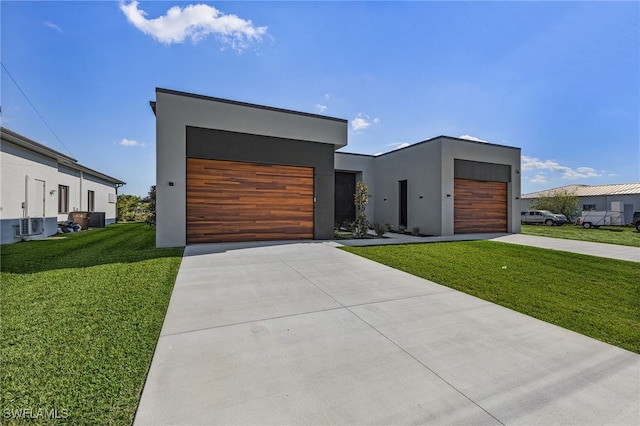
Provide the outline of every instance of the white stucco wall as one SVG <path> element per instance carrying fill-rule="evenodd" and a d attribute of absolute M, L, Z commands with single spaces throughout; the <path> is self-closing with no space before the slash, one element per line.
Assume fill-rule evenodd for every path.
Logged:
<path fill-rule="evenodd" d="M 117 216 L 117 206 L 115 202 L 109 202 L 110 194 L 112 199 L 116 196 L 116 190 L 113 185 L 95 176 L 67 166 L 59 165 L 58 185 L 64 185 L 69 187 L 69 212 L 78 211 L 88 211 L 88 191 L 91 190 L 95 192 L 95 199 L 94 212 L 105 212 L 105 219 L 107 223 L 114 223 Z M 58 220 L 63 221 L 68 219 L 68 214 L 58 214 Z"/>
<path fill-rule="evenodd" d="M 41 202 L 34 200 L 36 180 L 45 181 L 45 196 L 44 217 L 55 217 L 57 212 L 57 194 L 50 194 L 51 189 L 57 189 L 56 179 L 57 175 L 57 162 L 53 159 L 33 152 L 21 147 L 2 141 L 0 151 L 0 174 L 2 183 L 0 189 L 0 220 L 9 219 L 18 219 L 25 216 L 22 206 L 23 201 L 29 201 L 27 216 L 41 216 L 42 211 Z M 25 200 L 25 186 L 29 193 L 30 200 Z"/>
<path fill-rule="evenodd" d="M 331 144 L 338 148 L 346 145 L 346 125 L 344 121 L 332 120 L 320 117 L 227 102 L 219 100 L 157 89 L 156 94 L 156 188 L 157 194 L 156 217 L 156 246 L 161 247 L 185 246 L 186 242 L 186 127 L 190 126 L 308 141 Z"/>
<path fill-rule="evenodd" d="M 105 212 L 106 223 L 113 223 L 116 218 L 116 204 L 108 202 L 110 194 L 116 195 L 116 190 L 113 184 L 85 173 L 81 183 L 79 171 L 66 166 L 59 166 L 56 159 L 30 150 L 2 139 L 0 150 L 0 176 L 2 184 L 0 186 L 0 231 L 2 244 L 15 242 L 21 239 L 14 237 L 13 226 L 18 224 L 21 217 L 45 217 L 45 229 L 42 236 L 54 235 L 57 230 L 57 222 L 69 219 L 67 214 L 58 215 L 58 185 L 69 185 L 69 211 L 87 210 L 87 190 L 95 191 L 95 211 Z M 23 204 L 26 200 L 27 211 L 23 210 Z M 83 203 L 81 204 L 81 186 Z M 44 181 L 44 192 L 42 189 Z"/>
<path fill-rule="evenodd" d="M 109 199 L 116 200 L 116 189 L 107 182 L 102 181 L 100 178 L 84 173 L 83 190 L 84 191 L 82 209 L 86 210 L 88 206 L 88 191 L 91 190 L 95 192 L 94 207 L 94 212 L 105 212 L 105 223 L 115 223 L 117 216 L 117 206 L 116 202 L 110 202 Z"/>

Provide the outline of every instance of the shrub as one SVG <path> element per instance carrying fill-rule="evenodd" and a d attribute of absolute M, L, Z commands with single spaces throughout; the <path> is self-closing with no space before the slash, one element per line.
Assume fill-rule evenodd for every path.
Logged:
<path fill-rule="evenodd" d="M 381 224 L 375 223 L 374 226 L 374 230 L 377 237 L 383 237 L 385 233 L 389 231 L 389 228 L 387 224 Z"/>
<path fill-rule="evenodd" d="M 414 236 L 418 236 L 420 234 L 420 230 L 419 227 L 413 227 L 412 230 L 411 234 Z"/>

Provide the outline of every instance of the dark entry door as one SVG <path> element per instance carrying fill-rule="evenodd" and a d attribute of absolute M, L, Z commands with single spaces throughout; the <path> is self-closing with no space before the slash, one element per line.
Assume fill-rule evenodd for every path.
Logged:
<path fill-rule="evenodd" d="M 355 213 L 354 197 L 356 185 L 356 174 L 349 172 L 335 172 L 335 208 L 334 223 L 339 226 L 345 222 L 351 222 L 355 221 Z"/>
<path fill-rule="evenodd" d="M 406 227 L 407 225 L 407 180 L 399 181 L 399 186 L 400 194 L 399 201 L 400 199 L 399 210 L 399 225 Z"/>

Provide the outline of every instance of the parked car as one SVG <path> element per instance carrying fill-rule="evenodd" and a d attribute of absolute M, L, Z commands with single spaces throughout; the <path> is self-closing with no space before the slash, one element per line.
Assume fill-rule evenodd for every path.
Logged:
<path fill-rule="evenodd" d="M 521 212 L 521 224 L 542 224 L 550 226 L 552 225 L 556 225 L 560 226 L 568 222 L 567 216 L 560 214 L 555 214 L 547 210 L 529 210 Z"/>
<path fill-rule="evenodd" d="M 634 212 L 632 222 L 633 226 L 640 232 L 640 211 L 636 212 Z"/>

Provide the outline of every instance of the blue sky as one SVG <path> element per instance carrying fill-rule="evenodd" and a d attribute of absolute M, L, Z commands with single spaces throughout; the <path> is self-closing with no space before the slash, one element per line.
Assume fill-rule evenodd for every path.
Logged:
<path fill-rule="evenodd" d="M 82 164 L 128 182 L 119 192 L 144 196 L 155 181 L 155 118 L 149 106 L 158 87 L 349 119 L 349 145 L 343 150 L 373 155 L 440 135 L 463 136 L 522 148 L 522 193 L 575 183 L 590 184 L 640 182 L 640 2 L 467 2 L 457 1 L 443 2 L 176 2 L 59 2 L 1 1 L 1 125 L 76 158 Z"/>

